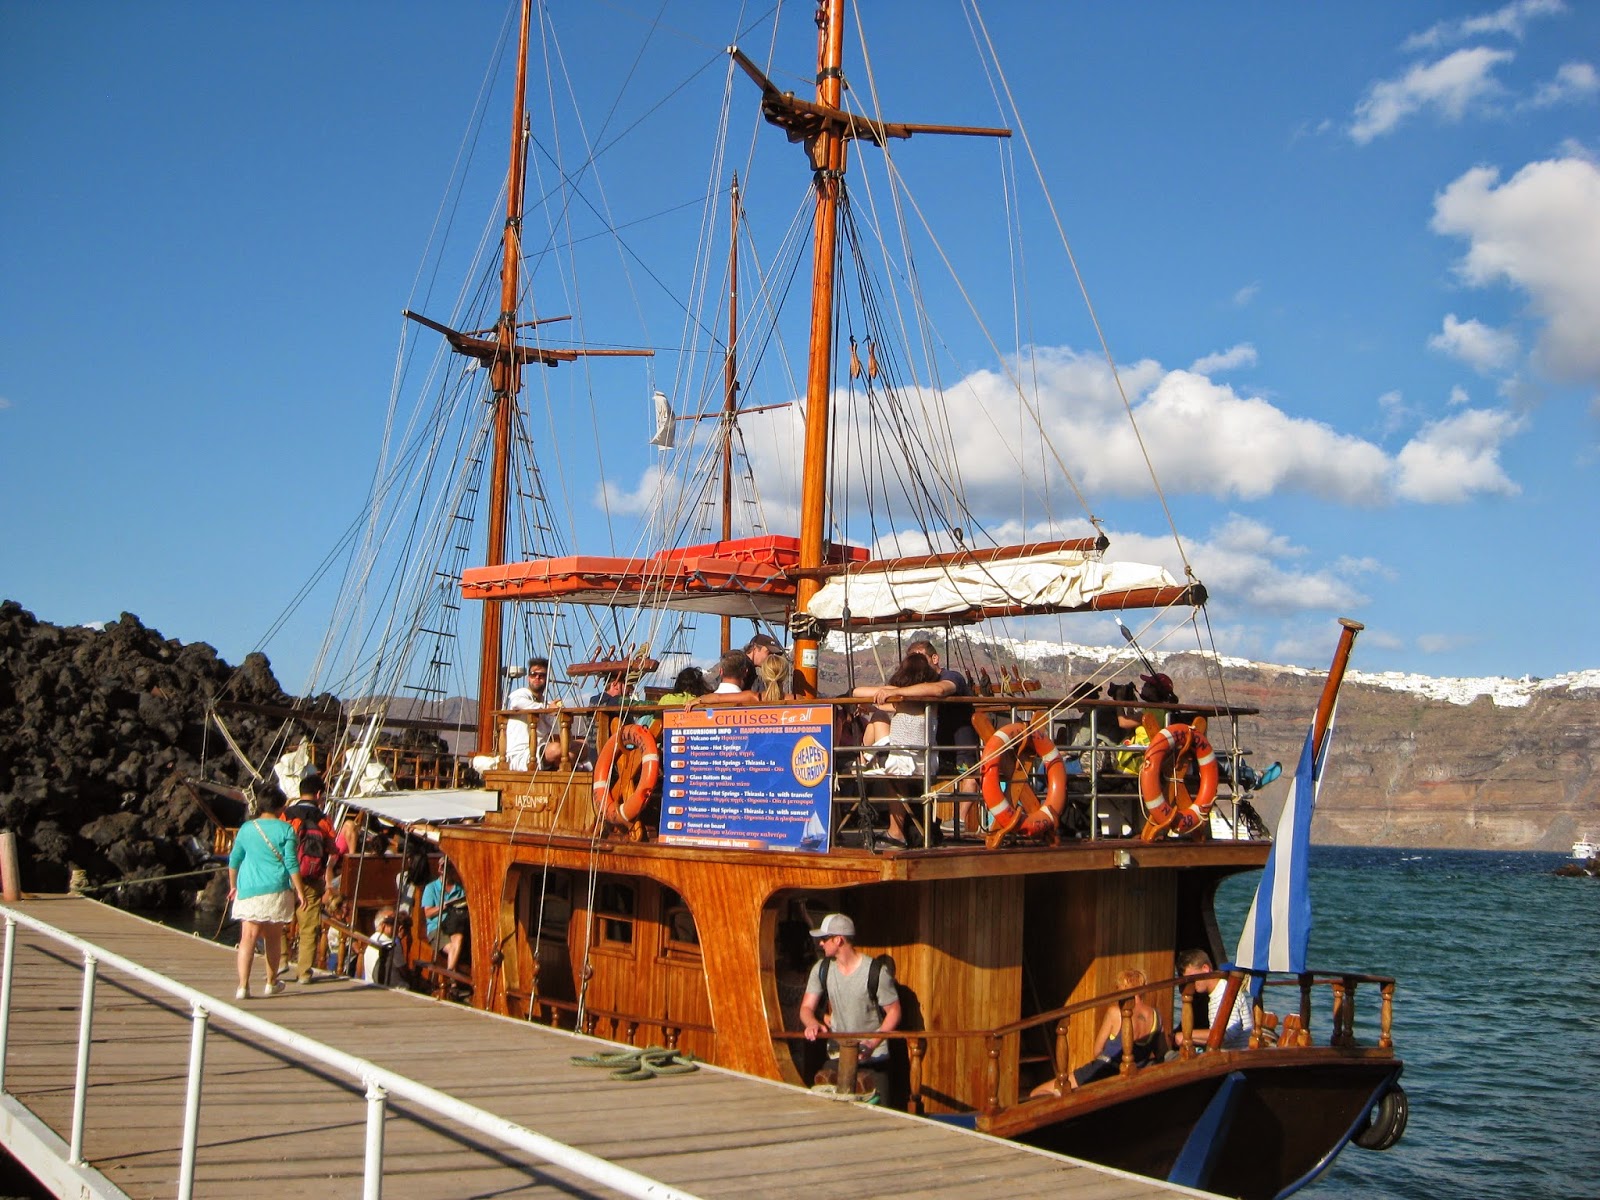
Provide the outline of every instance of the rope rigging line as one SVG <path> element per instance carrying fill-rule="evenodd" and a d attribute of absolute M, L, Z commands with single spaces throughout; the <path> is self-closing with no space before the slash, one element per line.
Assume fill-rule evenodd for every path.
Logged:
<path fill-rule="evenodd" d="M 963 0 L 968 4 L 1005 95 L 1009 114 L 1026 149 L 1056 229 L 1058 237 L 1067 256 L 1094 329 L 1131 426 L 1188 577 L 1193 578 L 1194 574 L 1167 498 L 1158 478 L 1146 444 L 1140 431 L 1118 368 L 1069 240 L 1066 235 L 1054 199 L 1045 183 L 1043 171 L 1002 66 L 978 7 L 977 0 Z"/>

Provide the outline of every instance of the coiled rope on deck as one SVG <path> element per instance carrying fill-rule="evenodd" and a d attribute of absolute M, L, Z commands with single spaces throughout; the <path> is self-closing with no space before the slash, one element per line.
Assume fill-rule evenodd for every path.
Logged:
<path fill-rule="evenodd" d="M 689 1074 L 699 1069 L 693 1054 L 658 1046 L 652 1046 L 639 1050 L 570 1057 L 571 1065 L 610 1070 L 610 1078 L 622 1081 L 642 1081 L 661 1076 Z"/>

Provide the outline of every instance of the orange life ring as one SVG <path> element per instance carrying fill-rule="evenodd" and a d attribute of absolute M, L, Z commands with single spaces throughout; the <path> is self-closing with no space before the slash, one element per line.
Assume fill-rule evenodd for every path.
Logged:
<path fill-rule="evenodd" d="M 1218 792 L 1219 769 L 1215 754 L 1202 729 L 1180 722 L 1157 731 L 1145 752 L 1139 774 L 1140 795 L 1147 812 L 1147 821 L 1141 833 L 1141 840 L 1152 842 L 1170 829 L 1183 836 L 1205 829 Z M 1199 772 L 1198 790 L 1192 798 L 1178 768 L 1191 755 Z"/>
<path fill-rule="evenodd" d="M 991 818 L 991 831 L 986 840 L 990 848 L 997 847 L 1006 835 L 1019 829 L 1024 835 L 1054 837 L 1064 811 L 1067 792 L 1067 774 L 1065 762 L 1058 748 L 1040 731 L 1036 730 L 1024 739 L 1025 724 L 1013 723 L 996 730 L 986 741 L 980 766 L 984 801 Z M 1018 741 L 1024 741 L 1045 766 L 1047 785 L 1046 797 L 1041 805 L 1025 782 L 1013 778 L 1011 789 L 1024 803 L 1013 804 L 1011 793 L 1001 785 L 1002 758 Z"/>
<path fill-rule="evenodd" d="M 649 729 L 636 724 L 618 725 L 600 751 L 594 767 L 593 798 L 596 811 L 613 824 L 624 825 L 633 822 L 643 810 L 660 778 L 660 758 L 657 743 Z M 618 803 L 611 790 L 612 769 L 619 766 L 626 772 L 636 765 L 637 777 L 631 791 Z M 618 791 L 626 791 L 629 780 L 618 777 Z"/>

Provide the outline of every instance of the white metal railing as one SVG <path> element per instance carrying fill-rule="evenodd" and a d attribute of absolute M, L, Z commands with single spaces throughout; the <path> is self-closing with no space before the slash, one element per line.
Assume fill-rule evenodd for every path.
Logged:
<path fill-rule="evenodd" d="M 550 1138 L 383 1067 L 286 1029 L 171 979 L 5 904 L 0 906 L 5 918 L 5 938 L 0 970 L 0 1094 L 4 1094 L 17 924 L 75 949 L 83 955 L 84 971 L 69 1164 L 82 1167 L 89 1058 L 98 967 L 101 962 L 191 1005 L 191 1035 L 179 1187 L 179 1200 L 192 1200 L 207 1027 L 212 1015 L 256 1036 L 352 1077 L 363 1085 L 367 1106 L 363 1200 L 380 1200 L 382 1192 L 383 1140 L 387 1096 L 393 1095 L 622 1194 L 652 1200 L 697 1200 L 687 1193 Z"/>

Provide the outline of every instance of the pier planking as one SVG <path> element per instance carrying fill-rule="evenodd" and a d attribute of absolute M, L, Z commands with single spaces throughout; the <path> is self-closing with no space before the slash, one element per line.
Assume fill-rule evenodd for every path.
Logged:
<path fill-rule="evenodd" d="M 258 1016 L 417 1080 L 530 1129 L 702 1197 L 819 1196 L 933 1195 L 987 1200 L 1002 1186 L 1009 1197 L 1064 1196 L 1077 1200 L 1125 1200 L 1197 1193 L 891 1112 L 819 1099 L 795 1088 L 715 1069 L 640 1083 L 613 1081 L 602 1071 L 573 1067 L 567 1059 L 606 1043 L 421 997 L 332 978 L 239 1004 Z M 361 1182 L 365 1108 L 361 1085 L 319 1064 L 252 1041 L 247 1032 L 214 1016 L 208 1035 L 195 1193 L 206 1197 L 290 1199 L 354 1194 Z M 102 963 L 95 1008 L 85 1139 L 85 1158 L 131 1198 L 171 1196 L 178 1173 L 191 1021 L 187 1006 Z M 526 1197 L 610 1194 L 599 1186 L 391 1097 L 385 1133 L 385 1189 L 393 1196 L 455 1200 L 467 1196 Z M 83 966 L 75 952 L 19 925 L 5 1089 L 63 1137 L 70 1135 Z M 29 914 L 232 1005 L 234 951 L 82 898 L 52 896 L 23 902 Z"/>

